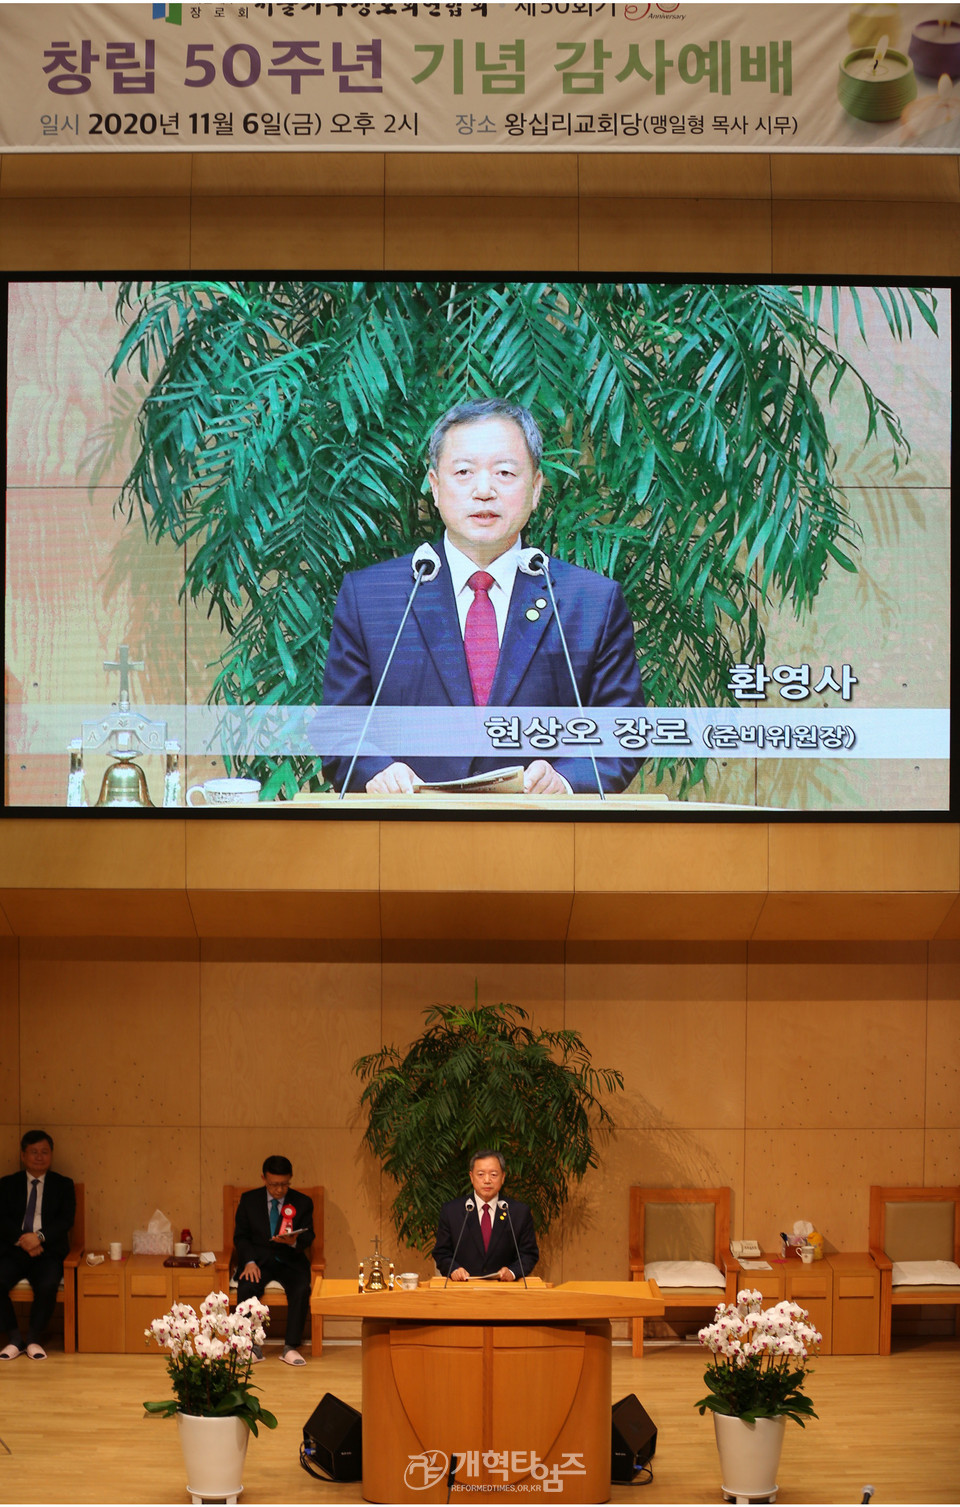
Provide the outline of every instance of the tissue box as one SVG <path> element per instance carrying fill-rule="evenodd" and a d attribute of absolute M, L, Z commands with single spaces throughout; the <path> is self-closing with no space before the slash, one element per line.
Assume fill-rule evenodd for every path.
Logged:
<path fill-rule="evenodd" d="M 172 1232 L 162 1233 L 142 1229 L 133 1231 L 133 1241 L 132 1248 L 133 1254 L 169 1256 L 173 1251 L 173 1237 Z"/>

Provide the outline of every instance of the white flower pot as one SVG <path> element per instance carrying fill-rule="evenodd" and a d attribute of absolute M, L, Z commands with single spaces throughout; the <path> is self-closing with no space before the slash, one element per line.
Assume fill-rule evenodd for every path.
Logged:
<path fill-rule="evenodd" d="M 215 1499 L 234 1504 L 243 1488 L 243 1471 L 250 1431 L 240 1417 L 202 1417 L 178 1412 L 176 1416 L 180 1440 L 187 1476 L 187 1488 L 195 1505 L 206 1499 Z"/>
<path fill-rule="evenodd" d="M 786 1417 L 761 1418 L 749 1423 L 742 1418 L 713 1413 L 715 1432 L 721 1467 L 721 1488 L 726 1499 L 745 1504 L 760 1499 L 775 1499 L 778 1487 L 776 1478 L 785 1434 Z"/>

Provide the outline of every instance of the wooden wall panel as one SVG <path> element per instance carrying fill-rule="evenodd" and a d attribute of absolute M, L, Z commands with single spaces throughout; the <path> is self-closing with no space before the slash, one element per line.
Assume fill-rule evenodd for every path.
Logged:
<path fill-rule="evenodd" d="M 879 823 L 795 825 L 769 827 L 769 888 L 775 892 L 819 891 L 824 892 L 846 891 L 863 892 L 882 891 L 955 892 L 960 881 L 960 829 L 955 824 Z"/>
<path fill-rule="evenodd" d="M 518 271 L 575 271 L 578 266 L 578 200 L 574 197 L 521 197 L 515 194 L 498 197 L 388 197 L 385 202 L 384 233 L 384 266 L 399 271 L 418 272 L 423 269 L 485 272 L 492 264 Z"/>
<path fill-rule="evenodd" d="M 777 1250 L 779 1230 L 790 1232 L 796 1219 L 808 1219 L 822 1232 L 828 1250 L 864 1251 L 867 1246 L 870 1184 L 923 1184 L 924 1180 L 924 1138 L 922 1130 L 842 1128 L 823 1128 L 812 1125 L 779 1129 L 749 1129 L 745 1132 L 743 1229 L 748 1238 L 756 1238 L 765 1250 Z"/>
<path fill-rule="evenodd" d="M 774 200 L 772 208 L 772 272 L 789 275 L 801 266 L 808 276 L 850 276 L 885 279 L 916 276 L 919 268 L 926 277 L 956 276 L 960 271 L 960 203 L 912 202 L 908 211 L 892 214 L 889 204 L 868 201 Z"/>
<path fill-rule="evenodd" d="M 930 1186 L 955 1185 L 960 1179 L 960 1130 L 928 1130 L 924 1138 L 924 1154 L 923 1183 Z"/>
<path fill-rule="evenodd" d="M 472 892 L 522 893 L 527 890 L 542 893 L 571 891 L 574 873 L 574 828 L 566 824 L 439 822 L 424 821 L 410 828 L 401 823 L 382 823 L 380 884 L 383 892 Z"/>
<path fill-rule="evenodd" d="M 618 1132 L 602 1149 L 599 1167 L 575 1190 L 562 1219 L 561 1276 L 565 1281 L 579 1278 L 628 1280 L 628 1201 L 631 1184 L 669 1187 L 728 1185 L 733 1191 L 733 1236 L 743 1229 L 738 1216 L 743 1186 L 743 1131 L 690 1127 L 669 1119 L 647 1126 L 627 1124 L 618 1114 Z"/>
<path fill-rule="evenodd" d="M 615 892 L 627 890 L 639 894 L 676 891 L 718 893 L 766 891 L 768 882 L 768 828 L 764 825 L 698 824 L 647 822 L 635 825 L 596 823 L 576 825 L 576 892 Z"/>
<path fill-rule="evenodd" d="M 199 1004 L 196 944 L 173 946 L 81 941 L 22 943 L 20 994 L 23 1021 L 30 1024 L 21 1041 L 21 1115 L 30 1122 L 106 1126 L 184 1127 L 198 1124 L 200 1103 Z"/>
<path fill-rule="evenodd" d="M 774 199 L 857 202 L 915 201 L 960 202 L 960 159 L 955 155 L 910 155 L 820 154 L 790 153 L 769 158 L 771 191 Z M 897 217 L 887 221 L 892 232 L 897 221 Z"/>
<path fill-rule="evenodd" d="M 216 272 L 225 267 L 241 267 L 245 270 L 298 269 L 321 267 L 380 271 L 384 266 L 384 211 L 381 197 L 345 196 L 320 199 L 291 195 L 270 198 L 253 214 L 247 197 L 197 197 L 192 200 L 191 227 L 191 266 Z"/>
<path fill-rule="evenodd" d="M 470 153 L 391 153 L 386 155 L 384 189 L 388 197 L 439 197 L 459 196 L 467 192 L 473 197 L 491 198 L 517 195 L 534 199 L 576 198 L 578 193 L 578 159 L 575 153 L 520 154 Z M 554 265 L 544 247 L 542 263 L 544 270 Z"/>
<path fill-rule="evenodd" d="M 747 1127 L 785 1128 L 802 1126 L 913 1129 L 923 1126 L 925 1057 L 926 960 L 923 946 L 878 945 L 874 948 L 812 944 L 804 948 L 756 944 L 750 950 L 746 1047 L 749 1069 L 744 1118 Z"/>
<path fill-rule="evenodd" d="M 56 1161 L 57 1170 L 85 1183 L 87 1248 L 103 1251 L 111 1241 L 120 1240 L 129 1250 L 134 1228 L 144 1228 L 156 1209 L 163 1211 L 173 1227 L 175 1240 L 185 1225 L 196 1235 L 200 1221 L 200 1183 L 199 1132 L 196 1125 L 177 1127 L 154 1125 L 111 1126 L 96 1123 L 49 1126 L 56 1139 Z"/>
<path fill-rule="evenodd" d="M 20 1013 L 19 986 L 19 948 L 14 938 L 0 937 L 0 1041 L 4 1045 L 0 1055 L 0 1115 L 6 1124 L 14 1124 L 20 1120 Z M 0 1144 L 6 1145 L 5 1138 Z"/>
<path fill-rule="evenodd" d="M 654 944 L 638 949 L 636 962 L 604 964 L 599 960 L 567 964 L 566 1025 L 584 1033 L 596 1063 L 621 1069 L 626 1090 L 613 1101 L 624 1109 L 625 1123 L 640 1129 L 662 1124 L 666 1118 L 679 1125 L 730 1129 L 743 1124 L 747 972 L 746 948 L 736 945 L 693 944 L 682 948 Z"/>
<path fill-rule="evenodd" d="M 192 192 L 195 197 L 269 198 L 299 195 L 322 198 L 348 196 L 376 197 L 384 192 L 384 155 L 377 153 L 298 152 L 292 153 L 231 151 L 226 153 L 202 153 L 193 158 Z M 259 212 L 268 216 L 269 206 L 260 206 Z M 304 267 L 316 265 L 318 258 L 314 257 Z"/>
<path fill-rule="evenodd" d="M 771 190 L 771 159 L 763 154 L 739 154 L 728 156 L 706 153 L 659 154 L 641 152 L 610 154 L 583 154 L 579 166 L 579 191 L 582 200 L 638 198 L 655 201 L 677 199 L 692 200 L 709 199 L 760 200 L 769 199 Z M 586 203 L 582 210 L 589 217 L 592 205 Z"/>
<path fill-rule="evenodd" d="M 199 1032 L 204 1124 L 277 1130 L 346 1128 L 354 1118 L 358 1092 L 351 1066 L 359 1055 L 377 1050 L 380 1044 L 379 965 L 307 960 L 284 961 L 282 944 L 270 961 L 204 961 L 201 972 L 202 1016 Z"/>
<path fill-rule="evenodd" d="M 753 936 L 764 901 L 764 895 L 700 893 L 693 892 L 669 894 L 637 892 L 630 894 L 577 894 L 573 900 L 568 935 L 571 942 L 638 940 L 740 940 L 745 941 Z"/>
<path fill-rule="evenodd" d="M 191 200 L 186 197 L 156 197 L 134 198 L 0 198 L 0 269 L 13 271 L 70 269 L 76 271 L 89 270 L 94 276 L 111 268 L 176 268 L 190 265 L 190 236 Z"/>
<path fill-rule="evenodd" d="M 771 209 L 768 201 L 752 198 L 730 199 L 645 199 L 595 198 L 581 214 L 579 267 L 597 272 L 617 272 L 637 268 L 647 272 L 711 272 L 736 275 L 763 274 L 771 270 Z"/>
<path fill-rule="evenodd" d="M 199 161 L 217 161 L 223 165 L 224 159 L 203 158 L 193 159 L 187 153 L 69 152 L 9 154 L 3 158 L 0 173 L 0 198 L 52 199 L 90 197 L 101 199 L 136 198 L 189 197 Z"/>
<path fill-rule="evenodd" d="M 327 821 L 272 820 L 265 811 L 253 818 L 219 819 L 215 816 L 188 825 L 186 852 L 186 883 L 191 892 L 224 890 L 332 892 L 377 891 L 380 837 L 378 823 Z"/>
<path fill-rule="evenodd" d="M 960 1131 L 960 945 L 953 943 L 933 943 L 930 947 L 926 1043 L 925 1119 L 927 1126 Z M 946 1176 L 944 1182 L 952 1181 Z"/>

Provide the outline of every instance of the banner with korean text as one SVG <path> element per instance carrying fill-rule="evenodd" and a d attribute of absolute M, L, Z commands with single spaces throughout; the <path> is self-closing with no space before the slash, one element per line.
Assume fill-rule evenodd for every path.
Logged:
<path fill-rule="evenodd" d="M 308 4 L 12 4 L 0 5 L 0 151 L 351 150 L 764 151 L 958 152 L 960 144 L 960 6 L 953 4 Z"/>

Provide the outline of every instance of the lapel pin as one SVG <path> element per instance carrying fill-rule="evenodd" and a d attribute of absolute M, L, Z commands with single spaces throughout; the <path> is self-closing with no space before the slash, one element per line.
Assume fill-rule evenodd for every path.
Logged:
<path fill-rule="evenodd" d="M 529 608 L 525 613 L 526 619 L 531 622 L 535 622 L 539 620 L 540 612 L 534 608 Z"/>
<path fill-rule="evenodd" d="M 546 608 L 547 602 L 545 598 L 540 598 L 536 600 L 535 605 L 537 608 L 542 609 Z"/>

